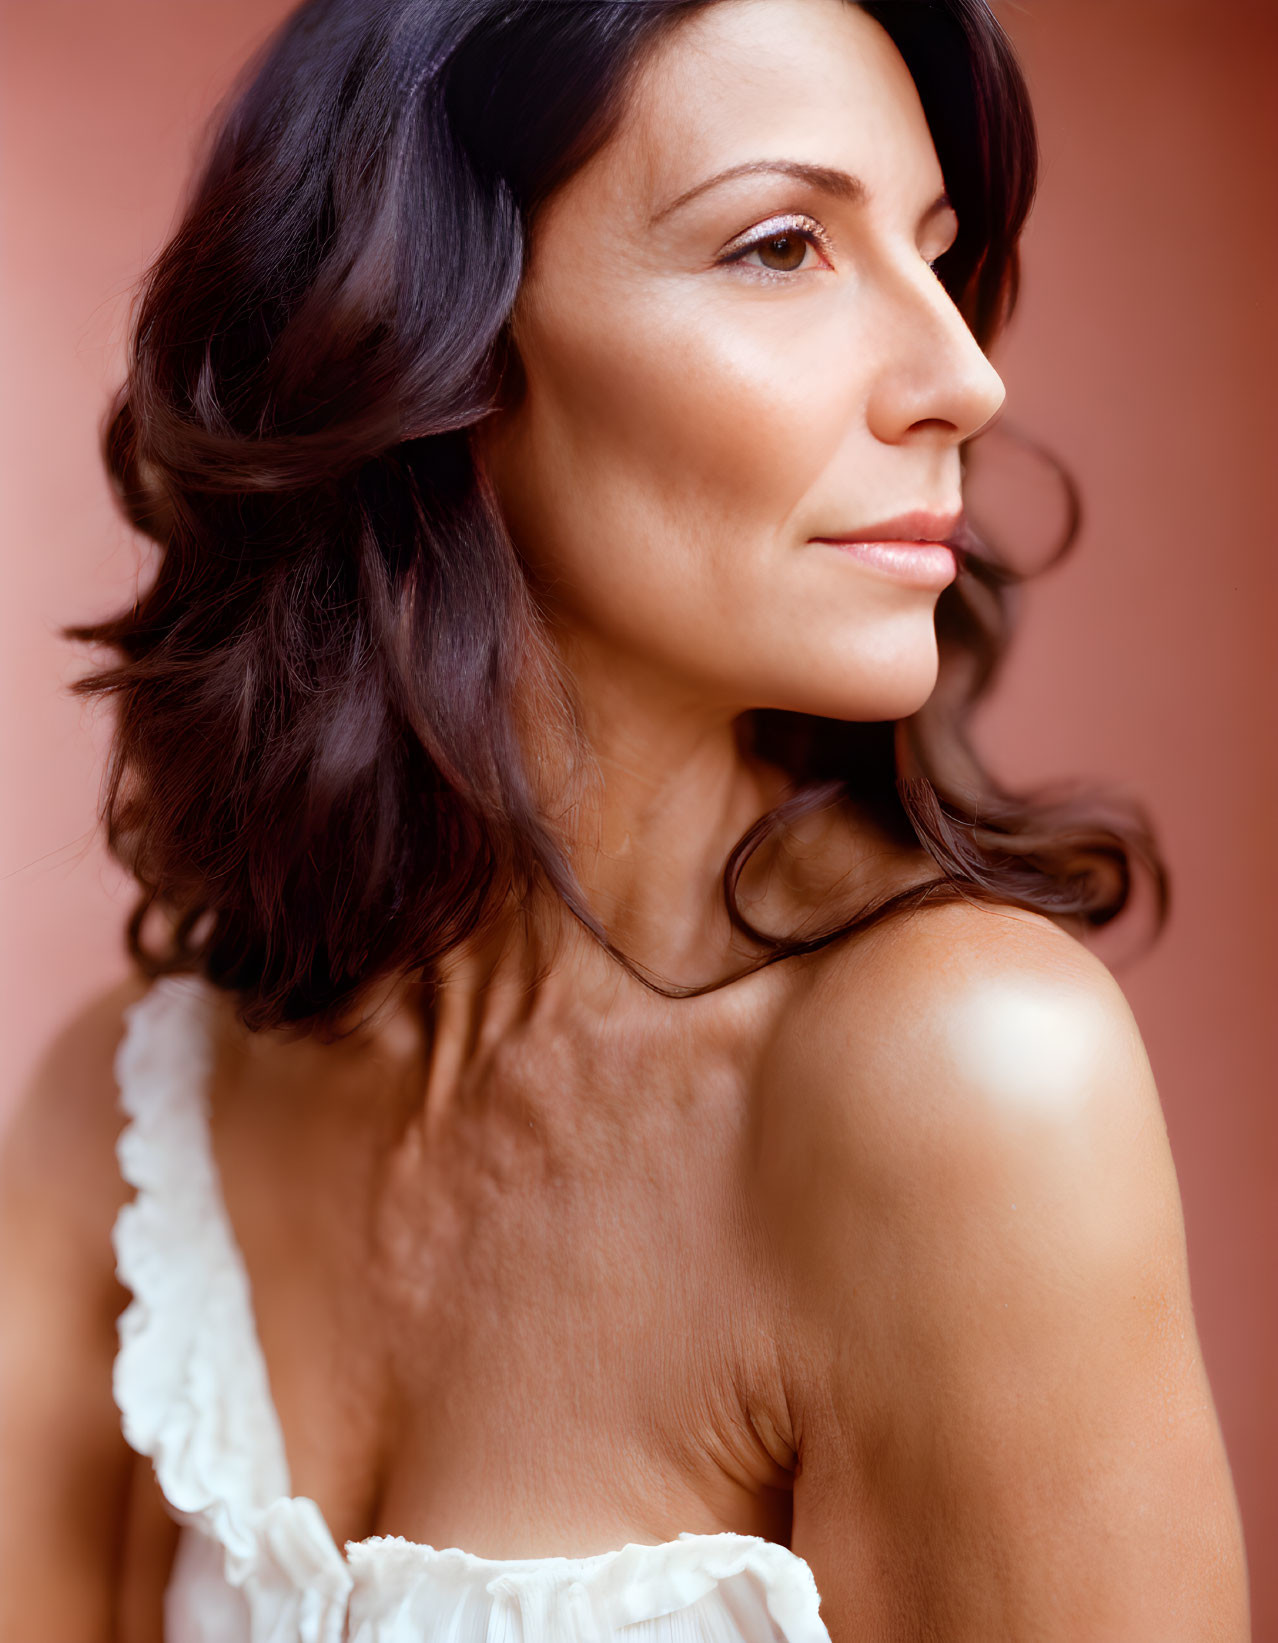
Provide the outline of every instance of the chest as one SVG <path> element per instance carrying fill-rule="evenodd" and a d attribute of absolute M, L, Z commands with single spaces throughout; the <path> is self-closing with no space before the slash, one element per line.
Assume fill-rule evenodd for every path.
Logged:
<path fill-rule="evenodd" d="M 778 1304 L 754 1203 L 760 1045 L 739 1023 L 675 1021 L 657 1013 L 601 1037 L 536 1023 L 504 1034 L 447 1081 L 431 1079 L 432 1061 L 404 1046 L 325 1058 L 320 1045 L 219 1061 L 212 1098 L 214 1140 L 228 1211 L 250 1275 L 258 1329 L 296 1493 L 317 1499 L 338 1540 L 380 1533 L 503 1556 L 541 1556 L 723 1528 L 787 1539 L 788 1482 L 775 1350 Z"/>

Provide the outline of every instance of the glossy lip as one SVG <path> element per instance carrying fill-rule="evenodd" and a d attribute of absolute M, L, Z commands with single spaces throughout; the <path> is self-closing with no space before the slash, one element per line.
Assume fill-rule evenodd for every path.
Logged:
<path fill-rule="evenodd" d="M 943 544 L 950 552 L 957 570 L 961 572 L 965 566 L 967 527 L 962 507 L 948 512 L 916 510 L 898 515 L 856 531 L 832 537 L 811 538 L 813 542 L 839 547 L 854 548 L 861 544 L 893 550 L 880 558 L 885 560 L 912 546 L 925 547 Z M 863 562 L 874 563 L 874 556 L 856 554 Z M 923 586 L 933 579 L 922 574 L 918 584 Z M 942 586 L 954 579 L 951 574 L 940 581 Z"/>
<path fill-rule="evenodd" d="M 945 513 L 920 510 L 899 515 L 857 531 L 830 537 L 814 538 L 810 540 L 832 543 L 877 542 L 919 542 L 942 543 L 953 548 L 960 547 L 964 524 L 963 509 Z"/>

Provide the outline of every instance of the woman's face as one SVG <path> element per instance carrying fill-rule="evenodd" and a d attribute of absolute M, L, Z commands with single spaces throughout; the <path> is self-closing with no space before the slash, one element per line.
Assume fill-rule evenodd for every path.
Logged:
<path fill-rule="evenodd" d="M 546 205 L 537 222 L 512 329 L 527 384 L 519 399 L 479 426 L 476 446 L 517 546 L 579 671 L 717 713 L 765 706 L 846 719 L 889 719 L 915 712 L 933 690 L 937 663 L 933 611 L 941 584 L 911 586 L 828 542 L 909 512 L 952 515 L 960 508 L 959 446 L 1000 410 L 1004 388 L 929 265 L 952 243 L 957 226 L 914 83 L 886 31 L 848 0 L 718 0 L 682 21 L 647 57 L 620 130 Z"/>

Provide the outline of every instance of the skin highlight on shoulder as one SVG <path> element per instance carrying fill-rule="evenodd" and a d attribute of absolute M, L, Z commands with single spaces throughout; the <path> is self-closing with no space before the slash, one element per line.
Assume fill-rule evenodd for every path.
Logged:
<path fill-rule="evenodd" d="M 960 1080 L 983 1091 L 993 1113 L 1067 1117 L 1087 1094 L 1087 1073 L 1092 1060 L 1105 1045 L 1110 1019 L 1098 995 L 1084 988 L 1065 994 L 1057 982 L 1032 973 L 1021 977 L 986 978 L 974 983 L 961 1013 L 957 1012 L 942 1025 L 948 1050 Z"/>
<path fill-rule="evenodd" d="M 1045 917 L 1015 909 L 958 903 L 923 909 L 828 957 L 797 1002 L 771 1070 L 777 1105 L 771 1118 L 772 1202 L 806 1228 L 825 1215 L 896 1219 L 895 1232 L 907 1238 L 910 1216 L 929 1218 L 988 1193 L 1002 1193 L 1025 1170 L 1046 1183 L 1047 1161 L 1060 1172 L 1059 1190 L 1077 1189 L 1066 1173 L 1088 1155 L 1098 1161 L 1125 1147 L 1151 1148 L 1151 1168 L 1170 1169 L 1161 1104 L 1139 1030 L 1118 983 L 1101 960 Z M 1081 1192 L 1078 1209 L 1091 1202 L 1102 1212 L 1099 1196 Z"/>
<path fill-rule="evenodd" d="M 956 904 L 927 910 L 820 972 L 789 1035 L 787 1074 L 758 1155 L 766 1160 L 766 1200 L 789 1298 L 789 1403 L 798 1455 L 792 1546 L 827 1569 L 828 1624 L 884 1635 L 974 1638 L 1114 1639 L 1239 1637 L 1245 1590 L 1236 1503 L 1194 1322 L 1177 1178 L 1149 1060 L 1121 988 L 1098 958 L 1047 920 Z"/>

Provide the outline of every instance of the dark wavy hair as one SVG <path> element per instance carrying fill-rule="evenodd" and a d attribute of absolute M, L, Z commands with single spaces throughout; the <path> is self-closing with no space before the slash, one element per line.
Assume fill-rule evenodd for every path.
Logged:
<path fill-rule="evenodd" d="M 131 955 L 146 974 L 195 969 L 233 993 L 244 1024 L 329 1033 L 382 977 L 432 974 L 443 956 L 494 918 L 508 897 L 548 885 L 614 957 L 656 992 L 688 997 L 725 984 L 666 986 L 616 948 L 592 912 L 529 780 L 529 724 L 580 734 L 570 685 L 553 662 L 541 611 L 491 493 L 472 462 L 468 431 L 496 406 L 518 367 L 507 329 L 537 208 L 610 136 L 644 50 L 709 0 L 305 0 L 264 43 L 218 112 L 180 224 L 140 284 L 125 375 L 105 422 L 102 453 L 124 515 L 160 546 L 154 578 L 129 611 L 62 630 L 73 640 L 113 647 L 117 658 L 70 689 L 112 697 L 117 712 L 102 801 L 109 846 L 142 888 L 127 931 Z M 739 839 L 722 872 L 730 918 L 761 950 L 748 970 L 846 938 L 922 901 L 963 897 L 1020 905 L 1081 926 L 1103 926 L 1128 904 L 1138 861 L 1153 875 L 1161 930 L 1168 903 L 1167 875 L 1140 807 L 1062 791 L 1013 794 L 980 765 L 966 731 L 973 704 L 990 688 L 1009 639 L 1016 571 L 976 537 L 935 609 L 941 671 L 927 705 L 900 722 L 850 722 L 762 708 L 745 715 L 754 749 L 789 775 L 787 797 Z M 858 0 L 894 39 L 918 88 L 961 231 L 937 272 L 983 347 L 1002 329 L 1017 299 L 1019 237 L 1034 195 L 1038 150 L 1026 89 L 1010 46 L 984 0 Z M 739 874 L 758 845 L 804 815 L 849 800 L 936 863 L 937 875 L 803 939 L 757 930 L 736 905 Z M 143 936 L 152 909 L 163 930 L 154 947 Z"/>

